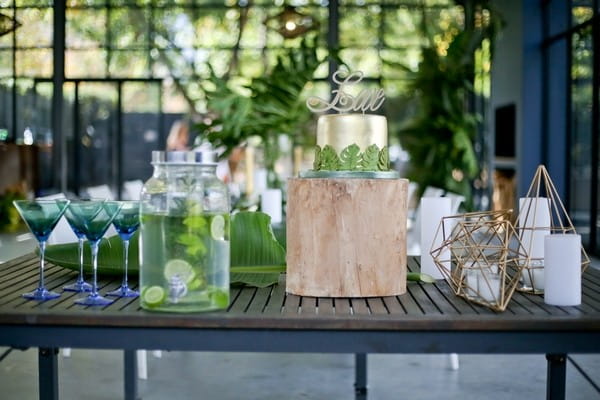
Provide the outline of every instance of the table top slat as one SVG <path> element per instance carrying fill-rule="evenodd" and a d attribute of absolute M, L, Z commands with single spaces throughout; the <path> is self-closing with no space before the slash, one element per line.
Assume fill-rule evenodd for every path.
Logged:
<path fill-rule="evenodd" d="M 249 287 L 245 287 L 241 289 L 240 294 L 236 297 L 234 302 L 230 305 L 229 312 L 234 313 L 244 313 L 249 306 L 255 295 L 258 288 Z"/>
<path fill-rule="evenodd" d="M 299 312 L 304 315 L 315 315 L 317 312 L 317 304 L 318 298 L 314 297 L 304 296 L 301 299 L 301 300 L 299 308 Z"/>
<path fill-rule="evenodd" d="M 335 312 L 332 298 L 328 298 L 320 297 L 318 299 L 318 306 L 317 313 L 320 315 L 332 316 Z"/>
<path fill-rule="evenodd" d="M 266 287 L 264 288 L 258 288 L 254 297 L 246 310 L 246 313 L 254 314 L 258 314 L 262 313 L 267 305 L 272 291 L 272 287 Z"/>
<path fill-rule="evenodd" d="M 268 315 L 276 315 L 282 313 L 283 305 L 285 298 L 285 281 L 281 276 L 279 283 L 273 287 L 269 301 L 264 310 L 264 313 Z"/>
<path fill-rule="evenodd" d="M 367 304 L 372 314 L 388 315 L 390 313 L 389 312 L 382 298 L 380 297 L 376 297 L 374 298 L 370 298 L 366 299 Z"/>
<path fill-rule="evenodd" d="M 397 296 L 385 296 L 387 297 L 382 297 L 381 299 L 389 313 L 393 315 L 403 315 L 407 314 L 406 310 L 405 310 Z"/>
<path fill-rule="evenodd" d="M 367 315 L 371 314 L 371 312 L 368 306 L 367 299 L 365 298 L 352 298 L 351 297 L 350 302 L 352 309 L 352 313 L 355 315 Z"/>
<path fill-rule="evenodd" d="M 283 314 L 287 315 L 292 314 L 299 314 L 299 309 L 301 298 L 301 297 L 296 295 L 290 294 L 288 293 L 286 296 L 283 310 Z"/>
<path fill-rule="evenodd" d="M 341 316 L 347 316 L 351 315 L 351 312 L 350 299 L 346 298 L 334 298 L 333 301 L 335 309 L 335 314 Z"/>

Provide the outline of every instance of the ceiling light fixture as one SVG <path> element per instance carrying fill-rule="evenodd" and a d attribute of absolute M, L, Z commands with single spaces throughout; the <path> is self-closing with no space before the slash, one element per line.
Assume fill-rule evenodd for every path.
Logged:
<path fill-rule="evenodd" d="M 319 23 L 315 18 L 309 15 L 301 13 L 295 9 L 295 7 L 288 5 L 284 7 L 283 11 L 273 16 L 266 19 L 265 23 L 267 27 L 276 31 L 287 39 L 291 39 L 299 37 L 310 31 L 319 28 Z"/>
<path fill-rule="evenodd" d="M 21 24 L 21 23 L 17 21 L 17 20 L 6 15 L 0 13 L 0 36 L 2 36 L 11 32 L 18 28 Z"/>

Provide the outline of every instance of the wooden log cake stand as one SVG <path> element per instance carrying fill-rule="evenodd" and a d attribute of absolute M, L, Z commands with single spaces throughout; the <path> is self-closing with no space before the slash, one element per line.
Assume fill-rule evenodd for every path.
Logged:
<path fill-rule="evenodd" d="M 322 297 L 366 297 L 399 295 L 406 292 L 406 226 L 408 181 L 404 179 L 291 178 L 288 183 L 287 224 L 287 291 L 296 295 Z"/>

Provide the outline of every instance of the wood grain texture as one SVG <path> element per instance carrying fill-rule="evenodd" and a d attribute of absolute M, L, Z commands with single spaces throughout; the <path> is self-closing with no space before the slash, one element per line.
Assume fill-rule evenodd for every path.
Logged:
<path fill-rule="evenodd" d="M 401 295 L 406 292 L 406 225 L 408 180 L 401 179 L 311 179 L 295 178 L 288 181 L 287 232 L 287 291 L 302 296 L 329 297 L 368 297 Z"/>

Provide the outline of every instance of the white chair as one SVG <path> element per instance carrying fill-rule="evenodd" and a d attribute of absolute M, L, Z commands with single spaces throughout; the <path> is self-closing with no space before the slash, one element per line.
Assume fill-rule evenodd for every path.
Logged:
<path fill-rule="evenodd" d="M 143 188 L 143 182 L 140 180 L 134 180 L 130 181 L 123 182 L 123 200 L 140 200 L 142 188 Z"/>
<path fill-rule="evenodd" d="M 85 191 L 88 195 L 89 197 L 94 198 L 114 200 L 116 198 L 115 197 L 108 185 L 98 185 L 100 186 L 95 186 L 86 188 Z"/>

